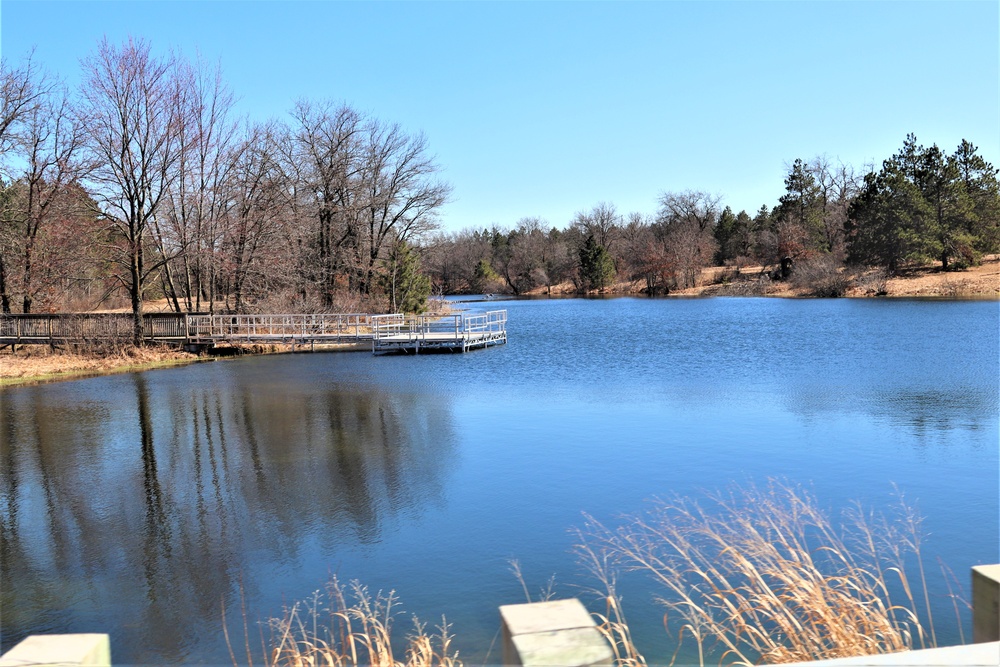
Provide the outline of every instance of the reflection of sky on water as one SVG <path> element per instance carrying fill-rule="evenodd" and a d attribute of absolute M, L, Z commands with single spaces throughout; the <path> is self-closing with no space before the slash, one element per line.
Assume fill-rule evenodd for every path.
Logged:
<path fill-rule="evenodd" d="M 447 612 L 465 658 L 477 660 L 496 634 L 496 606 L 523 599 L 506 560 L 519 558 L 532 591 L 556 573 L 559 595 L 577 595 L 583 580 L 568 553 L 583 510 L 605 519 L 640 510 L 651 495 L 696 494 L 742 480 L 781 476 L 810 485 L 825 506 L 835 510 L 853 497 L 884 508 L 896 482 L 927 516 L 930 555 L 942 558 L 964 583 L 969 565 L 997 559 L 998 311 L 992 303 L 619 299 L 510 302 L 510 344 L 472 354 L 374 358 L 367 354 L 320 354 L 263 357 L 0 392 L 0 573 L 3 577 L 4 645 L 29 631 L 112 631 L 115 652 L 125 660 L 229 660 L 220 628 L 221 603 L 237 611 L 242 586 L 252 620 L 279 613 L 282 605 L 308 596 L 333 572 L 400 593 L 406 610 L 432 622 Z M 628 582 L 630 620 L 652 656 L 670 656 L 648 584 Z"/>

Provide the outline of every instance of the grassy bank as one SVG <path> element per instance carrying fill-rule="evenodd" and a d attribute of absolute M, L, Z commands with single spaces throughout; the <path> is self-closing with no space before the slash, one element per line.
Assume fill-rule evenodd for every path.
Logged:
<path fill-rule="evenodd" d="M 42 345 L 20 346 L 15 352 L 8 348 L 0 352 L 0 386 L 7 386 L 73 379 L 97 375 L 138 371 L 175 366 L 198 361 L 199 356 L 173 348 L 154 346 L 140 348 L 124 347 L 112 350 L 72 351 L 53 349 Z"/>
<path fill-rule="evenodd" d="M 990 255 L 978 266 L 959 271 L 941 271 L 939 265 L 907 267 L 891 277 L 872 271 L 852 274 L 842 269 L 838 271 L 843 287 L 842 297 L 957 298 L 1000 299 L 1000 255 Z M 746 266 L 738 269 L 734 267 L 709 267 L 702 269 L 696 287 L 670 291 L 669 295 L 690 297 L 731 296 L 816 297 L 815 286 L 803 280 L 772 281 L 762 277 L 767 272 L 763 266 Z M 633 295 L 644 294 L 645 282 L 639 281 L 619 281 L 604 291 L 608 294 Z M 531 290 L 531 295 L 569 295 L 577 293 L 576 288 L 569 282 L 547 288 Z"/>
<path fill-rule="evenodd" d="M 294 352 L 290 345 L 263 345 L 219 346 L 211 354 L 199 355 L 168 346 L 148 346 L 140 348 L 125 346 L 111 350 L 72 351 L 57 349 L 53 350 L 44 345 L 20 346 L 15 353 L 6 348 L 0 352 L 0 387 L 76 379 L 101 375 L 142 371 L 172 367 L 203 361 L 212 361 L 246 355 L 281 354 Z M 370 343 L 319 344 L 312 349 L 316 351 L 371 351 Z"/>

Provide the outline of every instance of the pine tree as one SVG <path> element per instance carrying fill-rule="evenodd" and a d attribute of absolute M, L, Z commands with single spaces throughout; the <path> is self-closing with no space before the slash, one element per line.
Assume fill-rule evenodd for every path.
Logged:
<path fill-rule="evenodd" d="M 381 277 L 382 286 L 388 298 L 391 312 L 420 313 L 426 310 L 426 303 L 431 291 L 431 279 L 421 272 L 419 257 L 406 241 L 400 240 L 392 246 L 386 265 L 386 271 Z"/>
<path fill-rule="evenodd" d="M 580 257 L 580 271 L 584 286 L 589 289 L 602 289 L 608 286 L 614 278 L 615 274 L 614 262 L 605 248 L 596 241 L 593 235 L 589 235 L 579 253 Z"/>

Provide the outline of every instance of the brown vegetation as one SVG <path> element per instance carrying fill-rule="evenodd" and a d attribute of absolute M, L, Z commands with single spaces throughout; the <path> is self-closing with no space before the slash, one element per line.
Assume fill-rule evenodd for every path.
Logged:
<path fill-rule="evenodd" d="M 650 576 L 663 592 L 658 599 L 666 608 L 665 627 L 678 638 L 678 650 L 684 641 L 694 641 L 701 663 L 748 665 L 793 662 L 879 654 L 936 645 L 929 600 L 920 557 L 920 519 L 901 501 L 898 515 L 891 520 L 853 507 L 838 526 L 819 510 L 816 500 L 805 490 L 772 480 L 766 487 L 738 486 L 709 498 L 709 508 L 684 497 L 655 502 L 650 511 L 631 517 L 620 528 L 609 528 L 589 517 L 578 550 L 584 564 L 606 585 L 608 600 L 616 600 L 614 570 L 638 571 Z M 920 575 L 911 579 L 905 566 L 916 560 Z M 634 648 L 626 652 L 632 664 L 645 664 Z M 613 625 L 620 643 L 629 641 L 618 625 Z M 621 616 L 616 603 L 609 616 Z"/>
<path fill-rule="evenodd" d="M 706 296 L 764 296 L 787 297 L 826 296 L 864 297 L 869 296 L 964 298 L 1000 299 L 1000 255 L 988 255 L 979 265 L 956 271 L 943 271 L 937 265 L 923 265 L 902 269 L 894 276 L 888 276 L 884 270 L 875 268 L 857 271 L 827 266 L 826 271 L 835 272 L 843 290 L 840 294 L 819 294 L 808 280 L 775 281 L 771 279 L 766 268 L 759 265 L 745 266 L 739 269 L 732 267 L 709 267 L 702 269 L 695 287 L 670 291 L 669 295 L 691 297 Z M 601 293 L 614 295 L 637 295 L 647 293 L 644 281 L 619 281 Z M 547 288 L 538 288 L 528 291 L 528 295 L 538 296 L 547 294 L 565 296 L 577 294 L 578 290 L 571 282 L 566 282 Z M 812 278 L 821 278 L 823 271 L 810 272 Z"/>
<path fill-rule="evenodd" d="M 280 618 L 271 618 L 268 624 L 271 633 L 269 645 L 265 650 L 265 664 L 269 667 L 312 667 L 318 665 L 333 667 L 462 667 L 457 654 L 451 647 L 450 627 L 445 620 L 431 632 L 414 617 L 414 629 L 406 637 L 401 660 L 393 650 L 393 623 L 399 612 L 394 591 L 371 595 L 366 587 L 354 580 L 345 588 L 334 575 L 323 591 L 316 591 L 310 599 L 288 606 Z M 247 661 L 252 664 L 248 633 L 245 626 Z M 226 630 L 226 638 L 234 664 L 241 664 L 236 658 Z"/>
<path fill-rule="evenodd" d="M 7 347 L 0 352 L 0 386 L 70 379 L 93 375 L 144 370 L 196 361 L 198 356 L 170 347 L 151 346 L 137 347 L 129 345 L 113 348 L 90 349 L 86 350 L 52 349 L 44 345 L 19 346 L 16 352 Z"/>
<path fill-rule="evenodd" d="M 765 487 L 737 486 L 708 498 L 708 506 L 684 497 L 655 502 L 650 510 L 630 518 L 620 528 L 609 528 L 589 517 L 576 550 L 583 564 L 601 582 L 605 610 L 594 615 L 615 653 L 615 663 L 621 667 L 645 667 L 646 661 L 634 642 L 615 586 L 618 570 L 645 572 L 664 590 L 657 600 L 666 607 L 665 628 L 678 636 L 678 653 L 684 642 L 695 642 L 701 664 L 758 665 L 869 655 L 935 646 L 936 640 L 921 555 L 920 518 L 900 499 L 896 514 L 890 519 L 851 505 L 838 526 L 819 509 L 816 499 L 803 488 L 772 480 Z M 450 627 L 444 619 L 432 634 L 417 619 L 399 654 L 393 648 L 398 601 L 392 591 L 373 595 L 357 581 L 345 587 L 334 577 L 325 588 L 268 621 L 269 637 L 260 636 L 265 665 L 299 667 L 304 665 L 414 667 L 461 667 L 451 643 Z M 244 650 L 251 655 L 249 632 L 244 613 Z M 511 565 L 531 601 L 516 561 Z M 238 663 L 227 629 L 226 636 L 234 664 Z M 906 570 L 916 562 L 918 574 L 912 578 Z"/>

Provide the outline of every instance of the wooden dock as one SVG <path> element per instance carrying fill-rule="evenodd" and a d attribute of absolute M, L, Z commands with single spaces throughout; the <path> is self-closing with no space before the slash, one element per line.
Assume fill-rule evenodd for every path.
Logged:
<path fill-rule="evenodd" d="M 503 310 L 471 315 L 425 316 L 350 314 L 289 314 L 221 315 L 159 313 L 144 315 L 144 337 L 147 341 L 173 344 L 193 349 L 203 349 L 222 344 L 286 344 L 294 348 L 319 344 L 371 343 L 373 353 L 433 351 L 437 350 L 462 351 L 505 343 L 507 313 Z M 55 345 L 113 340 L 130 341 L 132 337 L 132 316 L 126 313 L 108 314 L 54 314 L 0 315 L 0 347 L 33 344 Z"/>

